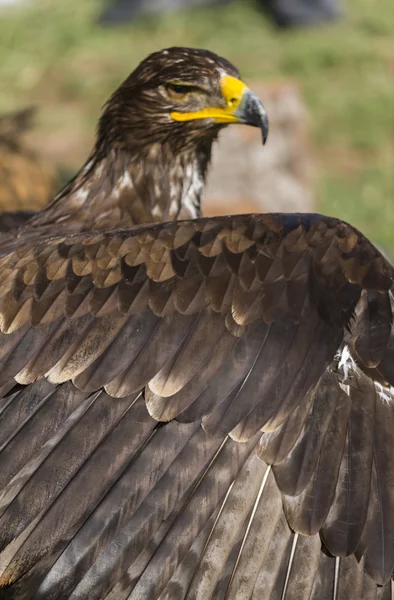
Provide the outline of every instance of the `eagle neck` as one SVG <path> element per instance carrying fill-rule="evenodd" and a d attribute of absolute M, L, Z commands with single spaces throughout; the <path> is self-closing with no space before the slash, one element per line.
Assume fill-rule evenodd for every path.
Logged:
<path fill-rule="evenodd" d="M 71 182 L 65 186 L 48 206 L 30 222 L 30 226 L 41 227 L 61 225 L 62 231 L 75 232 L 127 227 L 138 224 L 181 219 L 195 218 L 201 215 L 201 200 L 206 173 L 210 158 L 210 148 L 190 148 L 177 153 L 161 144 L 155 144 L 134 156 L 123 150 L 112 150 L 104 155 L 94 152 Z"/>

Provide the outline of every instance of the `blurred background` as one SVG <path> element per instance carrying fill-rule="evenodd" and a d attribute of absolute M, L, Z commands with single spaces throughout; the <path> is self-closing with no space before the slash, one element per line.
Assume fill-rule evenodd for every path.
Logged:
<path fill-rule="evenodd" d="M 336 18 L 314 26 L 278 27 L 272 12 L 262 11 L 255 0 L 222 1 L 215 5 L 135 17 L 117 26 L 102 23 L 102 12 L 109 4 L 101 0 L 0 0 L 0 115 L 35 106 L 36 114 L 22 113 L 17 120 L 0 119 L 0 209 L 35 208 L 74 173 L 85 159 L 93 143 L 95 126 L 101 107 L 112 91 L 149 52 L 173 45 L 204 47 L 224 56 L 239 68 L 243 77 L 265 102 L 272 124 L 272 134 L 263 150 L 258 132 L 248 128 L 229 128 L 216 148 L 204 206 L 209 214 L 267 211 L 316 211 L 342 218 L 357 226 L 383 250 L 394 256 L 394 25 L 392 0 L 346 0 Z M 32 195 L 33 185 L 25 185 L 17 174 L 20 167 L 26 173 L 31 167 L 38 192 Z M 8 152 L 13 157 L 6 170 L 4 156 Z M 12 180 L 6 186 L 2 183 L 8 176 Z M 22 160 L 33 161 L 34 169 Z"/>

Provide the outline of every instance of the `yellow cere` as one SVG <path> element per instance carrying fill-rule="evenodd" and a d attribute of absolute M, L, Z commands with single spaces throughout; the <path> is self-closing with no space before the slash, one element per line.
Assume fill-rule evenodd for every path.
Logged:
<path fill-rule="evenodd" d="M 213 119 L 217 123 L 234 123 L 238 122 L 238 118 L 234 114 L 240 103 L 243 95 L 248 88 L 243 82 L 236 78 L 229 75 L 224 75 L 220 81 L 220 85 L 221 91 L 226 102 L 226 107 L 208 107 L 199 111 L 182 113 L 180 112 L 171 112 L 170 115 L 175 121 L 185 121 L 208 118 Z"/>
<path fill-rule="evenodd" d="M 228 107 L 234 110 L 239 106 L 241 100 L 244 93 L 248 88 L 245 83 L 234 77 L 227 75 L 221 78 L 220 83 L 221 90 L 223 95 L 227 102 Z"/>

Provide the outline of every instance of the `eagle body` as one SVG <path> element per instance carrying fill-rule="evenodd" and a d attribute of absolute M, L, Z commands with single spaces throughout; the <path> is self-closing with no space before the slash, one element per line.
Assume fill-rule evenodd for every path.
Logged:
<path fill-rule="evenodd" d="M 362 234 L 346 222 L 316 214 L 271 214 L 204 218 L 200 216 L 200 196 L 213 142 L 222 126 L 235 121 L 268 128 L 263 108 L 228 62 L 206 51 L 174 48 L 149 56 L 114 94 L 103 113 L 95 149 L 80 172 L 50 204 L 15 233 L 2 235 L 0 246 L 0 597 L 12 600 L 112 600 L 171 599 L 390 600 L 394 558 L 394 442 L 393 267 Z"/>

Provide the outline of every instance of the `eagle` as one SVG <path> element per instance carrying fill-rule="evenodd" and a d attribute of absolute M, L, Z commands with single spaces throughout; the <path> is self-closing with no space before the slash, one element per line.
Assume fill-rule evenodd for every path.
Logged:
<path fill-rule="evenodd" d="M 217 600 L 221 599 L 298 600 L 391 600 L 394 559 L 394 396 L 393 267 L 358 230 L 343 221 L 316 214 L 256 214 L 210 218 L 201 217 L 201 197 L 213 143 L 222 128 L 234 122 L 259 127 L 265 142 L 269 122 L 263 105 L 228 61 L 204 49 L 171 48 L 149 55 L 108 100 L 99 122 L 95 146 L 83 167 L 50 204 L 17 230 L 0 237 L 0 597 L 7 600 Z"/>

